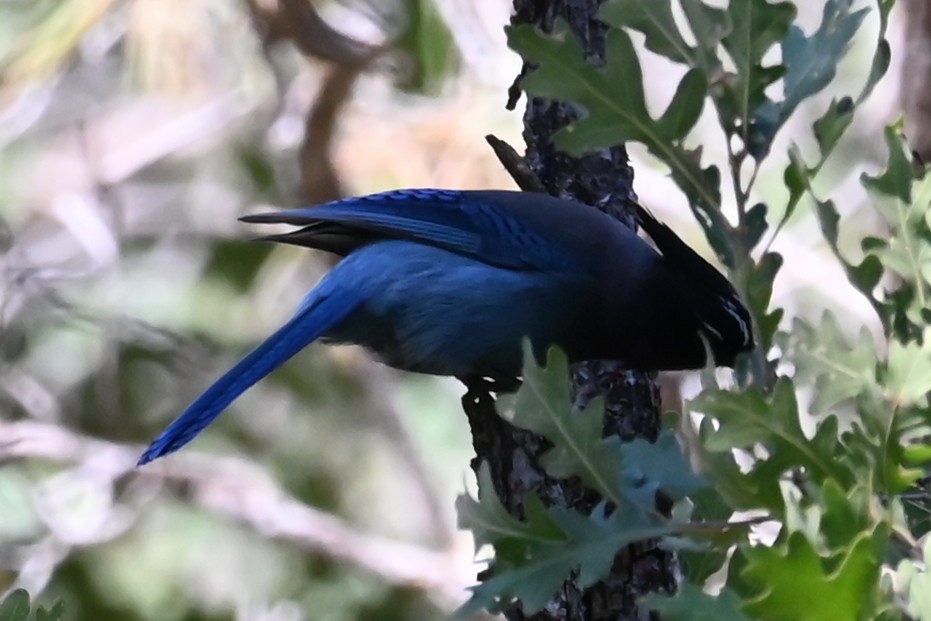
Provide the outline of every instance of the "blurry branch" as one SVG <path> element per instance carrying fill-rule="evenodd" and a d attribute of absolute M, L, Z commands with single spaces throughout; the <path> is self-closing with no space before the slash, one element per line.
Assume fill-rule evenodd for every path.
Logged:
<path fill-rule="evenodd" d="M 457 582 L 455 569 L 456 555 L 452 547 L 438 551 L 358 532 L 341 520 L 300 502 L 286 493 L 262 470 L 242 460 L 214 457 L 188 452 L 140 470 L 134 468 L 141 447 L 126 446 L 85 437 L 54 425 L 32 422 L 0 423 L 0 463 L 16 460 L 35 459 L 71 465 L 96 477 L 101 484 L 114 487 L 125 482 L 154 485 L 158 488 L 146 494 L 145 498 L 154 498 L 159 488 L 167 488 L 194 505 L 245 524 L 264 536 L 288 543 L 308 553 L 325 555 L 375 574 L 389 584 L 437 591 L 447 602 L 459 602 L 462 597 L 462 585 Z"/>
<path fill-rule="evenodd" d="M 309 57 L 331 62 L 349 68 L 364 69 L 384 48 L 355 40 L 330 27 L 319 15 L 312 3 L 307 0 L 248 0 L 248 5 L 263 42 L 268 44 L 283 40 L 289 40 L 304 54 Z"/>
<path fill-rule="evenodd" d="M 901 80 L 901 104 L 906 120 L 906 132 L 911 146 L 919 155 L 924 162 L 931 162 L 931 4 L 926 0 L 905 0 L 904 7 L 906 16 L 904 30 L 905 48 Z"/>
<path fill-rule="evenodd" d="M 361 74 L 361 69 L 353 66 L 332 65 L 328 70 L 316 98 L 307 115 L 304 138 L 301 145 L 299 157 L 301 173 L 301 199 L 312 204 L 322 203 L 342 198 L 344 190 L 331 156 L 331 147 L 337 126 L 339 114 L 351 95 L 356 79 Z"/>
<path fill-rule="evenodd" d="M 356 79 L 387 49 L 387 45 L 373 45 L 353 39 L 332 28 L 320 17 L 312 3 L 305 0 L 248 0 L 250 12 L 265 49 L 275 42 L 288 39 L 307 57 L 331 63 L 315 100 L 307 114 L 304 137 L 300 150 L 301 186 L 301 201 L 314 204 L 337 199 L 343 196 L 343 188 L 330 153 L 339 115 L 350 98 Z"/>

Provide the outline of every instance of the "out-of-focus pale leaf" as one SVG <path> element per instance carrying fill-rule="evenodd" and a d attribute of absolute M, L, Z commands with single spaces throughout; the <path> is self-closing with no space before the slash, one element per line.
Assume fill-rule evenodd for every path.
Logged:
<path fill-rule="evenodd" d="M 907 578 L 907 609 L 919 621 L 931 621 L 931 538 L 926 538 L 922 551 L 924 566 L 920 570 L 913 561 L 903 561 L 898 573 Z"/>
<path fill-rule="evenodd" d="M 28 540 L 39 535 L 43 531 L 32 497 L 32 481 L 24 475 L 21 469 L 11 466 L 0 467 L 0 513 L 3 517 L 0 521 L 0 542 L 19 541 Z"/>
<path fill-rule="evenodd" d="M 792 347 L 790 358 L 796 365 L 798 380 L 814 382 L 815 391 L 812 410 L 816 414 L 829 413 L 839 404 L 866 392 L 878 392 L 879 388 L 876 379 L 878 356 L 869 331 L 864 327 L 860 331 L 856 343 L 852 346 L 848 344 L 833 313 L 826 311 L 817 326 L 813 326 L 799 319 L 795 320 L 791 333 Z"/>
<path fill-rule="evenodd" d="M 895 340 L 889 343 L 888 364 L 888 372 L 885 380 L 885 386 L 889 399 L 898 406 L 921 405 L 926 405 L 928 401 L 928 394 L 931 390 L 931 328 L 927 328 L 924 333 L 923 344 L 913 343 L 903 344 Z"/>

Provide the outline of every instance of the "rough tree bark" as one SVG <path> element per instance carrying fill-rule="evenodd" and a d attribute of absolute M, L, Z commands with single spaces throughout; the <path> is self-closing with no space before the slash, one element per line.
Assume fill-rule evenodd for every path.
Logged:
<path fill-rule="evenodd" d="M 554 149 L 551 135 L 578 116 L 572 106 L 546 99 L 530 98 L 524 116 L 525 162 L 547 192 L 594 205 L 632 226 L 626 202 L 635 197 L 632 189 L 633 173 L 622 145 L 575 159 Z M 549 505 L 559 505 L 588 512 L 601 499 L 577 480 L 555 480 L 546 476 L 539 463 L 539 457 L 549 447 L 545 439 L 514 427 L 495 414 L 493 400 L 487 395 L 467 395 L 462 402 L 471 423 L 476 457 L 472 467 L 488 462 L 497 494 L 512 514 L 522 516 L 522 498 L 533 492 Z M 511 607 L 504 615 L 511 620 L 553 621 L 642 620 L 651 616 L 637 605 L 637 598 L 651 591 L 672 592 L 675 588 L 676 558 L 649 541 L 630 546 L 616 557 L 610 577 L 588 589 L 582 589 L 571 578 L 541 613 L 524 615 L 518 604 Z M 653 375 L 625 370 L 616 362 L 594 361 L 574 365 L 572 372 L 575 403 L 583 405 L 599 394 L 606 397 L 605 433 L 627 440 L 637 437 L 655 439 L 659 429 L 659 396 Z M 556 17 L 562 17 L 580 38 L 591 63 L 603 63 L 605 25 L 593 18 L 602 0 L 514 0 L 513 24 L 529 23 L 550 32 Z M 520 93 L 517 81 L 510 94 L 509 108 L 515 106 Z"/>
<path fill-rule="evenodd" d="M 906 0 L 903 6 L 906 18 L 904 27 L 905 51 L 901 72 L 901 99 L 906 122 L 906 133 L 912 147 L 920 156 L 925 163 L 931 162 L 931 4 L 926 0 Z"/>

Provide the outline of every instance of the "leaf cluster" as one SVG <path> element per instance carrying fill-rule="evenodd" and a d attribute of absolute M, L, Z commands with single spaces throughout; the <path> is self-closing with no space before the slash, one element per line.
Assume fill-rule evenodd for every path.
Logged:
<path fill-rule="evenodd" d="M 693 474 L 672 432 L 665 432 L 654 444 L 640 439 L 623 443 L 616 437 L 602 438 L 604 410 L 601 399 L 580 410 L 570 406 L 568 364 L 564 354 L 556 348 L 549 350 L 546 368 L 538 368 L 528 345 L 525 349 L 525 376 L 511 414 L 513 424 L 547 437 L 554 445 L 542 458 L 542 464 L 550 476 L 561 478 L 577 477 L 604 498 L 588 516 L 560 507 L 545 507 L 537 497 L 528 494 L 523 503 L 523 521 L 511 516 L 494 493 L 487 467 L 479 471 L 479 498 L 463 495 L 456 501 L 460 527 L 471 529 L 477 546 L 493 545 L 495 550 L 494 576 L 473 589 L 473 596 L 462 612 L 470 612 L 483 608 L 499 612 L 518 599 L 529 614 L 542 608 L 572 572 L 583 587 L 592 585 L 609 571 L 618 552 L 634 541 L 671 535 L 677 528 L 653 509 L 657 493 L 677 501 L 704 487 L 704 482 Z"/>

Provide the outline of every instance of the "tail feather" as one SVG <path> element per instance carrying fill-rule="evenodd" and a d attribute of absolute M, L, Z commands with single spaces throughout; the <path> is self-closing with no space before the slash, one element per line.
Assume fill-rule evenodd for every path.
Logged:
<path fill-rule="evenodd" d="M 227 406 L 249 388 L 312 342 L 348 315 L 361 301 L 355 292 L 331 291 L 317 299 L 311 298 L 301 306 L 295 316 L 227 372 L 203 393 L 149 445 L 136 464 L 140 466 L 177 450 L 189 442 L 217 417 Z"/>

